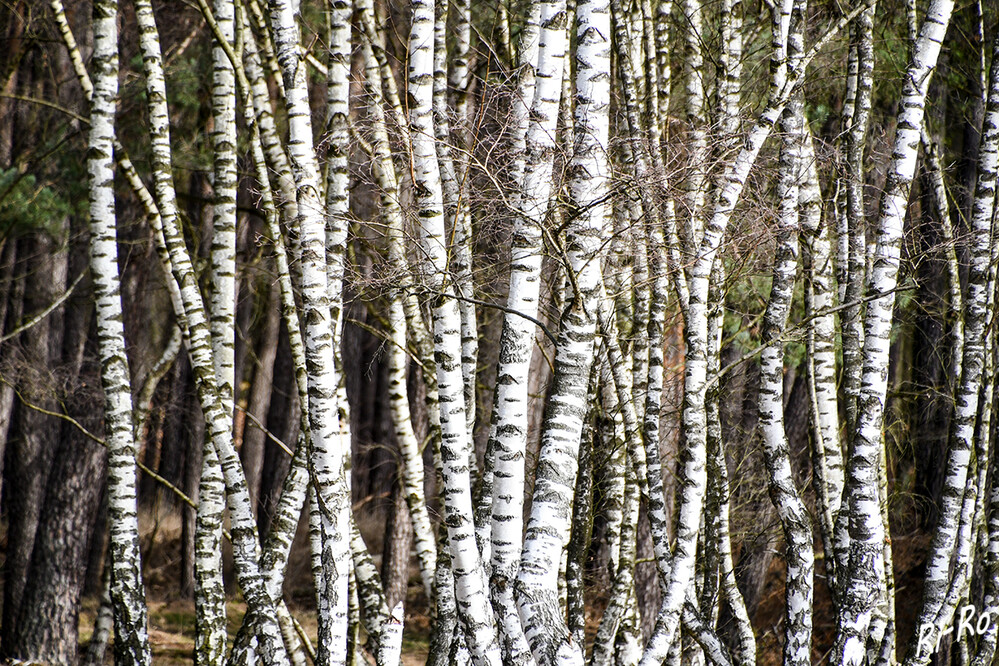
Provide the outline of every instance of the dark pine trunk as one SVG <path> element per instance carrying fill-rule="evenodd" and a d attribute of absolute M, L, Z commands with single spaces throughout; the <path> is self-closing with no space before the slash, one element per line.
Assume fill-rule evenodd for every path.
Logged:
<path fill-rule="evenodd" d="M 242 446 L 240 454 L 249 489 L 254 511 L 259 516 L 260 493 L 267 435 L 256 423 L 266 424 L 273 393 L 275 362 L 281 325 L 281 310 L 278 302 L 279 292 L 276 282 L 269 293 L 264 324 L 257 349 L 255 369 L 247 407 L 248 416 L 244 425 Z M 286 442 L 293 447 L 295 442 Z"/>
<path fill-rule="evenodd" d="M 292 450 L 296 446 L 300 421 L 300 409 L 295 378 L 295 372 L 286 330 L 281 326 L 273 370 L 273 382 L 269 407 L 266 416 L 266 425 L 269 431 L 279 438 Z M 265 437 L 260 487 L 260 506 L 258 514 L 258 526 L 263 539 L 269 530 L 270 522 L 279 500 L 283 482 L 290 467 L 291 457 L 269 438 Z"/>
<path fill-rule="evenodd" d="M 62 351 L 62 313 L 57 311 L 37 324 L 13 342 L 16 368 L 10 379 L 18 384 L 23 399 L 15 406 L 15 416 L 8 442 L 5 491 L 9 520 L 5 573 L 2 639 L 3 653 L 7 654 L 17 644 L 15 630 L 19 620 L 22 598 L 28 576 L 36 532 L 44 503 L 47 481 L 60 439 L 61 421 L 30 408 L 24 401 L 54 411 L 59 410 L 56 391 L 59 382 L 54 369 L 60 368 Z M 19 251 L 19 279 L 27 281 L 24 311 L 28 317 L 44 308 L 64 289 L 68 261 L 65 253 L 55 254 L 55 242 L 45 234 L 23 239 L 24 252 Z"/>

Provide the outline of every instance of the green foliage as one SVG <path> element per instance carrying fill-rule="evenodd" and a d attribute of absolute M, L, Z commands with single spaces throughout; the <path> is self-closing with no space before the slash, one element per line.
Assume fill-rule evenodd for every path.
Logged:
<path fill-rule="evenodd" d="M 787 331 L 790 335 L 785 345 L 785 368 L 800 368 L 806 359 L 807 347 L 804 338 L 804 328 L 799 328 L 798 324 L 805 318 L 804 287 L 803 283 L 799 280 L 795 284 L 789 315 L 789 320 L 787 326 Z"/>
<path fill-rule="evenodd" d="M 756 349 L 760 344 L 759 335 L 760 323 L 770 290 L 772 281 L 770 276 L 751 274 L 736 280 L 729 280 L 725 295 L 725 313 L 723 339 L 726 344 L 730 344 L 742 354 L 748 353 Z M 732 270 L 730 265 L 726 270 Z"/>
<path fill-rule="evenodd" d="M 874 113 L 880 109 L 881 113 L 889 117 L 894 116 L 894 104 L 900 98 L 906 68 L 908 63 L 910 47 L 908 37 L 907 14 L 905 4 L 895 0 L 890 0 L 879 7 L 874 24 L 874 59 L 875 65 L 873 81 L 874 85 L 872 103 Z"/>
<path fill-rule="evenodd" d="M 205 126 L 210 114 L 211 75 L 209 50 L 192 48 L 190 57 L 181 59 L 166 71 L 166 83 L 170 100 L 171 122 L 171 136 L 175 169 L 211 171 L 212 162 L 211 143 L 207 138 Z"/>
<path fill-rule="evenodd" d="M 16 167 L 0 172 L 0 237 L 15 236 L 40 231 L 55 236 L 61 219 L 73 212 L 73 206 L 48 185 L 40 183 L 34 175 L 22 172 Z"/>
<path fill-rule="evenodd" d="M 835 114 L 835 110 L 830 104 L 824 103 L 820 103 L 815 105 L 808 105 L 805 111 L 808 121 L 813 127 L 813 133 L 817 128 L 820 129 L 826 125 Z"/>
<path fill-rule="evenodd" d="M 724 344 L 730 344 L 741 354 L 746 354 L 757 350 L 761 344 L 760 335 L 763 315 L 770 295 L 772 280 L 770 275 L 751 274 L 737 280 L 731 280 L 726 290 L 726 304 L 723 337 Z M 786 333 L 788 337 L 784 345 L 785 359 L 785 366 L 789 368 L 798 367 L 804 362 L 807 350 L 803 338 L 803 329 L 798 330 L 797 325 L 804 317 L 804 299 L 803 286 L 799 281 L 795 286 L 790 308 Z"/>

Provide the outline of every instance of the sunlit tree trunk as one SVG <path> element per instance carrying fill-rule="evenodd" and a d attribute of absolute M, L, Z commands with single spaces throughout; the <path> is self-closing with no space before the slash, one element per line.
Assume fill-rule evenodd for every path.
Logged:
<path fill-rule="evenodd" d="M 582 646 L 573 642 L 560 610 L 558 594 L 558 574 L 563 546 L 568 540 L 579 443 L 586 411 L 600 284 L 599 248 L 608 224 L 609 204 L 606 200 L 610 177 L 608 155 L 609 126 L 610 18 L 609 5 L 601 2 L 578 2 L 576 8 L 579 63 L 576 82 L 575 147 L 571 170 L 570 188 L 577 215 L 569 218 L 566 249 L 569 258 L 573 293 L 561 318 L 552 388 L 548 398 L 539 456 L 547 462 L 538 468 L 517 583 L 519 611 L 537 663 L 582 663 Z"/>
<path fill-rule="evenodd" d="M 154 22 L 149 20 L 141 32 L 150 39 L 143 47 L 145 51 L 143 61 L 146 76 L 147 106 L 151 135 L 153 172 L 158 204 L 163 217 L 151 217 L 157 242 L 172 273 L 178 294 L 174 307 L 187 341 L 198 392 L 213 450 L 218 455 L 225 483 L 231 517 L 236 574 L 248 604 L 261 620 L 260 638 L 262 655 L 266 663 L 283 663 L 287 658 L 273 610 L 273 600 L 267 592 L 259 563 L 259 543 L 245 480 L 237 453 L 233 447 L 226 407 L 217 385 L 210 329 L 202 296 L 198 288 L 190 258 L 179 225 L 172 176 L 168 114 L 162 64 Z"/>
<path fill-rule="evenodd" d="M 492 495 L 491 562 L 492 600 L 498 616 L 504 659 L 515 664 L 530 663 L 530 650 L 534 650 L 536 660 L 541 658 L 533 644 L 529 649 L 524 633 L 529 628 L 520 626 L 522 617 L 528 625 L 533 622 L 530 611 L 518 613 L 513 588 L 522 547 L 525 455 L 529 422 L 528 397 L 528 375 L 530 371 L 540 294 L 542 257 L 542 230 L 553 192 L 552 168 L 555 155 L 556 126 L 562 89 L 564 59 L 567 46 L 565 2 L 541 0 L 540 32 L 535 86 L 524 150 L 524 172 L 521 184 L 520 210 L 515 212 L 512 241 L 509 290 L 500 348 L 500 358 L 489 449 L 494 461 Z M 523 63 L 530 68 L 535 63 Z"/>
<path fill-rule="evenodd" d="M 860 301 L 863 295 L 866 263 L 867 229 L 864 199 L 865 172 L 863 161 L 873 85 L 874 52 L 873 45 L 873 23 L 874 6 L 860 13 L 851 26 L 851 35 L 848 88 L 845 113 L 847 182 L 845 186 L 847 197 L 846 222 L 846 234 L 841 234 L 840 243 L 846 242 L 846 255 L 841 257 L 841 271 L 840 288 L 844 290 L 841 301 L 846 307 L 841 316 L 843 334 L 844 376 L 844 391 L 846 399 L 847 428 L 852 431 L 856 424 L 861 377 L 863 337 L 863 311 Z"/>
<path fill-rule="evenodd" d="M 890 332 L 898 273 L 903 225 L 909 192 L 916 164 L 919 136 L 927 90 L 953 8 L 950 0 L 935 0 L 930 6 L 904 80 L 901 109 L 894 142 L 894 152 L 880 209 L 872 274 L 867 281 L 866 290 L 871 298 L 864 321 L 863 373 L 856 429 L 848 462 L 844 505 L 849 517 L 849 561 L 844 576 L 834 663 L 848 665 L 863 663 L 866 658 L 867 632 L 885 581 L 883 550 L 886 537 L 879 494 L 882 438 Z"/>
<path fill-rule="evenodd" d="M 285 0 L 273 0 L 270 4 L 275 46 L 284 79 L 285 101 L 288 114 L 289 139 L 287 144 L 296 185 L 301 255 L 302 315 L 308 377 L 311 448 L 309 461 L 316 501 L 312 508 L 320 513 L 322 560 L 321 576 L 316 580 L 320 617 L 319 659 L 322 663 L 339 664 L 346 659 L 349 558 L 348 541 L 349 499 L 344 468 L 344 454 L 338 428 L 337 391 L 338 382 L 334 359 L 334 328 L 337 322 L 332 316 L 326 258 L 326 227 L 320 195 L 320 172 L 314 148 L 304 60 L 299 55 L 300 41 L 293 6 Z"/>
<path fill-rule="evenodd" d="M 789 78 L 781 67 L 773 67 L 768 102 L 747 137 L 739 153 L 725 166 L 713 212 L 707 220 L 688 279 L 689 302 L 687 306 L 685 331 L 686 351 L 682 424 L 685 442 L 681 455 L 678 484 L 681 498 L 671 572 L 655 629 L 642 658 L 643 666 L 659 663 L 667 656 L 680 620 L 687 589 L 693 579 L 697 539 L 706 485 L 706 423 L 705 396 L 707 380 L 709 285 L 713 264 L 736 205 L 741 196 L 746 180 L 763 144 L 779 117 L 800 74 Z M 807 57 L 800 66 L 805 68 Z M 780 49 L 773 52 L 780 57 Z"/>
<path fill-rule="evenodd" d="M 822 220 L 822 202 L 811 134 L 806 131 L 802 153 L 802 179 L 799 190 L 802 260 L 805 277 L 805 313 L 810 318 L 806 334 L 808 354 L 807 365 L 812 431 L 812 452 L 814 483 L 817 499 L 818 524 L 825 554 L 823 562 L 832 591 L 836 594 L 838 575 L 835 542 L 835 531 L 844 483 L 842 450 L 836 376 L 835 315 L 829 312 L 835 301 L 833 278 L 833 258 L 828 224 Z"/>
<path fill-rule="evenodd" d="M 800 93 L 795 93 L 784 111 L 780 124 L 782 142 L 777 192 L 780 207 L 777 228 L 772 286 L 763 321 L 759 400 L 760 424 L 763 436 L 763 452 L 768 473 L 770 495 L 782 523 L 785 539 L 787 570 L 785 593 L 785 619 L 784 664 L 811 664 L 813 580 L 814 561 L 811 522 L 794 479 L 784 421 L 784 357 L 782 339 L 787 321 L 797 269 L 801 148 L 803 140 L 803 102 Z M 791 69 L 801 66 L 805 4 L 788 0 L 774 13 L 773 30 L 775 34 L 784 33 L 783 44 L 773 46 L 783 57 L 776 66 Z"/>
<path fill-rule="evenodd" d="M 409 132 L 414 168 L 414 187 L 421 225 L 421 243 L 425 258 L 422 268 L 432 296 L 434 339 L 442 437 L 441 448 L 444 506 L 455 579 L 454 583 L 458 614 L 464 627 L 464 638 L 476 664 L 499 664 L 500 660 L 495 621 L 489 606 L 484 569 L 476 543 L 472 511 L 470 458 L 473 454 L 465 409 L 464 381 L 461 364 L 461 326 L 458 306 L 449 272 L 440 171 L 436 151 L 432 109 L 434 41 L 433 36 L 435 17 L 433 2 L 414 2 L 409 47 L 408 95 L 409 101 Z"/>
<path fill-rule="evenodd" d="M 102 364 L 101 378 L 105 397 L 105 437 L 108 448 L 108 523 L 110 531 L 111 585 L 110 591 L 115 625 L 115 664 L 150 664 L 151 658 L 147 626 L 147 610 L 141 571 L 136 504 L 136 475 L 129 365 L 126 357 L 118 265 L 113 159 L 115 128 L 115 110 L 118 93 L 118 66 L 117 3 L 113 0 L 98 0 L 94 5 L 93 95 L 91 100 L 88 163 L 91 229 L 91 263 L 97 311 L 98 346 Z"/>
<path fill-rule="evenodd" d="M 214 125 L 212 130 L 214 199 L 212 218 L 210 323 L 216 382 L 227 413 L 228 429 L 232 429 L 234 389 L 236 196 L 236 172 L 235 79 L 233 66 L 217 37 L 212 51 L 213 73 L 212 100 Z M 225 485 L 218 459 L 210 440 L 205 439 L 195 541 L 197 632 L 196 648 L 200 664 L 222 664 L 226 654 L 226 598 L 222 572 L 222 533 L 225 505 Z M 231 0 L 215 0 L 212 10 L 220 34 L 231 46 L 235 39 L 234 5 Z"/>
<path fill-rule="evenodd" d="M 994 60 L 991 71 L 988 102 L 980 146 L 977 179 L 970 225 L 970 263 L 966 288 L 965 337 L 961 370 L 951 427 L 947 467 L 938 523 L 933 542 L 924 587 L 922 608 L 916 630 L 916 637 L 931 632 L 932 637 L 948 625 L 944 618 L 952 619 L 959 598 L 948 603 L 948 590 L 952 587 L 953 567 L 957 558 L 960 526 L 969 527 L 974 517 L 969 514 L 967 488 L 978 488 L 968 477 L 975 464 L 987 464 L 987 460 L 974 460 L 976 425 L 979 416 L 986 348 L 986 321 L 988 316 L 990 263 L 992 258 L 993 220 L 999 161 L 999 60 Z M 933 652 L 916 641 L 905 664 L 927 664 Z"/>
<path fill-rule="evenodd" d="M 389 351 L 389 398 L 395 432 L 403 458 L 401 483 L 413 525 L 416 555 L 419 563 L 421 580 L 428 598 L 434 598 L 434 575 L 437 558 L 437 550 L 424 492 L 424 466 L 419 444 L 413 428 L 407 384 L 407 372 L 406 323 L 401 300 L 393 297 L 388 306 L 390 345 Z"/>

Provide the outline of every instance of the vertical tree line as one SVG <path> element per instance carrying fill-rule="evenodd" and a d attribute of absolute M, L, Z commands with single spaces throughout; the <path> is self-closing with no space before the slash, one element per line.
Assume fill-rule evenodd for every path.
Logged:
<path fill-rule="evenodd" d="M 857 1 L 529 0 L 525 3 L 235 0 L 190 3 L 53 0 L 4 7 L 0 139 L 0 504 L 5 546 L 1 653 L 12 661 L 102 663 L 111 644 L 116 665 L 153 662 L 149 600 L 165 591 L 147 580 L 162 515 L 180 517 L 177 594 L 193 596 L 197 664 L 399 664 L 418 624 L 433 664 L 865 664 L 992 663 L 999 617 L 969 633 L 965 622 L 999 614 L 999 498 L 993 476 L 996 280 L 996 183 L 999 170 L 999 16 L 986 3 Z M 76 645 L 82 596 L 102 597 L 88 649 Z M 309 601 L 290 597 L 297 553 L 309 562 Z M 247 611 L 239 621 L 226 616 L 234 592 Z M 302 610 L 317 614 L 316 633 L 302 629 Z M 761 602 L 766 583 L 782 594 Z"/>

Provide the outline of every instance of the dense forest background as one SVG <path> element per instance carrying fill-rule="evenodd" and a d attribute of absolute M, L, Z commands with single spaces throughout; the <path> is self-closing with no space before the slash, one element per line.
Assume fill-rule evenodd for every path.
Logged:
<path fill-rule="evenodd" d="M 847 328 L 885 293 L 863 287 L 879 259 L 883 194 L 890 189 L 917 27 L 933 8 L 883 0 L 873 9 L 824 0 L 804 2 L 615 2 L 609 61 L 607 217 L 597 253 L 614 328 L 601 319 L 598 337 L 620 341 L 592 348 L 580 453 L 573 460 L 572 536 L 566 557 L 582 567 L 561 583 L 563 610 L 593 660 L 604 643 L 621 663 L 638 663 L 628 641 L 645 646 L 669 592 L 649 515 L 649 486 L 628 442 L 641 440 L 648 361 L 630 361 L 635 384 L 623 393 L 613 358 L 647 355 L 649 319 L 660 323 L 661 403 L 656 431 L 669 544 L 683 543 L 683 493 L 724 499 L 731 571 L 755 638 L 757 663 L 852 663 L 843 640 L 849 584 L 830 583 L 825 480 L 819 476 L 814 322 L 835 314 L 834 371 L 844 460 L 854 452 L 850 431 L 861 418 L 849 399 Z M 56 16 L 61 15 L 94 77 L 95 28 L 90 1 L 7 0 L 0 9 L 0 530 L 4 582 L 0 650 L 6 658 L 57 663 L 105 659 L 100 639 L 88 655 L 85 640 L 112 616 L 110 561 L 117 514 L 109 513 L 106 392 L 91 258 L 90 102 Z M 423 213 L 412 45 L 421 3 L 347 4 L 345 141 L 333 138 L 329 5 L 303 0 L 298 17 L 316 157 L 323 173 L 337 156 L 346 166 L 341 302 L 332 305 L 342 433 L 349 433 L 348 506 L 378 573 L 380 603 L 361 601 L 364 631 L 346 644 L 383 664 L 388 630 L 370 619 L 404 600 L 403 659 L 486 660 L 476 651 L 441 651 L 439 601 L 419 560 L 399 418 L 407 419 L 424 468 L 417 482 L 442 553 L 448 550 L 439 430 L 434 373 L 408 311 L 399 342 L 403 292 L 416 295 L 428 331 L 446 292 L 427 271 L 420 230 Z M 925 614 L 923 585 L 933 553 L 950 547 L 946 579 L 966 578 L 939 626 L 964 604 L 987 608 L 995 563 L 989 451 L 997 434 L 975 398 L 973 472 L 967 472 L 972 545 L 933 545 L 947 524 L 956 397 L 962 389 L 963 329 L 977 330 L 984 354 L 975 395 L 991 402 L 995 380 L 995 251 L 982 325 L 972 328 L 976 195 L 999 6 L 978 0 L 955 6 L 925 100 L 917 165 L 905 206 L 897 286 L 893 286 L 883 419 L 883 507 L 893 580 L 889 650 L 904 658 Z M 569 19 L 565 68 L 559 67 L 546 179 L 551 192 L 538 219 L 537 314 L 520 317 L 511 303 L 513 252 L 524 243 L 516 197 L 529 197 L 516 144 L 527 26 L 535 3 L 453 0 L 436 6 L 449 131 L 436 141 L 450 145 L 458 200 L 445 195 L 450 271 L 472 320 L 476 350 L 464 384 L 471 438 L 470 491 L 477 511 L 493 477 L 497 387 L 505 384 L 507 320 L 529 320 L 523 427 L 527 516 L 556 380 L 565 319 L 583 293 L 567 239 L 588 203 L 577 192 L 581 45 Z M 286 236 L 296 306 L 305 312 L 296 223 L 283 206 L 278 167 L 260 163 L 245 90 L 232 88 L 232 181 L 224 193 L 219 169 L 218 40 L 198 2 L 153 1 L 169 110 L 169 139 L 178 228 L 205 301 L 218 294 L 219 203 L 234 204 L 232 238 L 230 423 L 261 544 L 271 531 L 307 415 L 288 312 L 272 217 Z M 209 655 L 202 637 L 170 654 L 168 633 L 204 636 L 210 615 L 189 603 L 201 594 L 198 495 L 204 495 L 211 430 L 193 359 L 149 211 L 119 163 L 114 187 L 121 311 L 133 406 L 141 579 L 151 613 L 153 660 Z M 710 283 L 715 384 L 700 391 L 715 408 L 722 448 L 708 454 L 706 492 L 689 487 L 688 365 L 691 306 L 676 286 L 650 311 L 656 279 L 695 283 L 697 234 L 725 203 L 724 178 L 783 89 L 773 79 L 779 30 L 808 46 L 831 34 L 803 72 L 790 68 L 802 125 L 775 126 L 736 196 Z M 693 528 L 692 603 L 721 649 L 714 655 L 684 614 L 669 663 L 745 663 L 744 623 L 732 598 L 710 508 Z M 127 153 L 139 181 L 159 184 L 147 61 L 135 3 L 117 7 L 116 159 Z M 774 347 L 790 487 L 808 516 L 806 546 L 816 550 L 806 657 L 790 655 L 794 614 L 787 594 L 789 533 L 761 413 L 773 368 L 759 351 Z M 811 169 L 834 256 L 826 311 L 817 309 L 806 222 L 784 223 L 787 138 L 807 135 L 811 168 L 796 167 L 802 192 Z M 239 2 L 237 49 L 257 41 L 259 74 L 275 133 L 288 143 L 293 85 L 276 53 L 277 9 Z M 302 517 L 282 581 L 286 609 L 317 642 L 314 534 Z M 233 605 L 232 657 L 246 593 L 228 535 L 218 538 L 223 592 Z M 657 264 L 643 230 L 659 224 L 674 214 L 680 263 Z M 775 276 L 790 234 L 804 240 L 792 253 L 783 322 L 774 329 Z M 985 639 L 947 639 L 928 663 L 972 663 Z M 859 62 L 869 65 L 869 116 L 857 142 L 854 133 Z M 843 233 L 868 240 L 857 265 Z M 600 620 L 611 607 L 624 618 L 608 630 Z M 409 415 L 396 412 L 400 380 Z M 389 218 L 390 199 L 402 215 L 399 229 Z M 582 17 L 585 2 L 561 10 Z M 860 205 L 846 196 L 856 183 Z"/>

